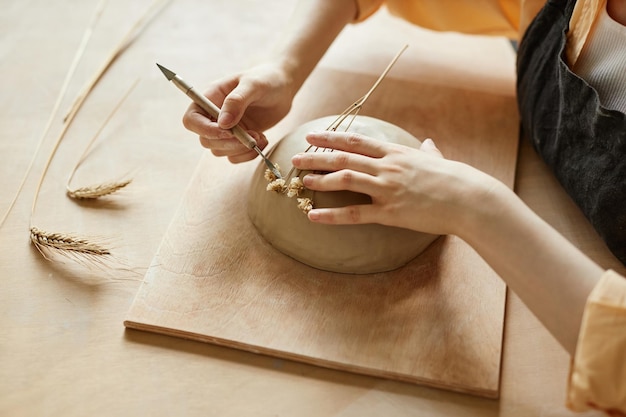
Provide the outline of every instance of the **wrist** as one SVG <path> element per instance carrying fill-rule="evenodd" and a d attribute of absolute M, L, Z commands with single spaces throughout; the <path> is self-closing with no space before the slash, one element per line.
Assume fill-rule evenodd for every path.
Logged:
<path fill-rule="evenodd" d="M 285 55 L 277 58 L 275 60 L 278 70 L 282 75 L 285 84 L 288 88 L 293 98 L 308 76 L 310 72 L 304 68 L 297 58 Z"/>
<path fill-rule="evenodd" d="M 488 230 L 497 229 L 504 226 L 510 219 L 513 201 L 517 198 L 513 191 L 496 179 L 479 171 L 470 177 L 470 184 L 464 189 L 459 207 L 460 211 L 454 234 L 471 244 L 488 235 Z"/>

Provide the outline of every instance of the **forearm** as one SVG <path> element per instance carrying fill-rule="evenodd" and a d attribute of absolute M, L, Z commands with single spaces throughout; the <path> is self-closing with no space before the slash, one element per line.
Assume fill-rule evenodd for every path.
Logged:
<path fill-rule="evenodd" d="M 272 58 L 278 60 L 293 81 L 295 92 L 299 89 L 334 40 L 346 25 L 355 18 L 357 11 L 355 0 L 302 0 L 298 4 L 289 24 L 274 49 Z"/>
<path fill-rule="evenodd" d="M 468 227 L 458 234 L 471 245 L 490 265 L 566 349 L 573 355 L 576 346 L 578 334 L 587 297 L 604 271 L 566 239 L 527 207 L 515 194 L 501 183 L 496 183 L 486 200 L 483 198 Z"/>

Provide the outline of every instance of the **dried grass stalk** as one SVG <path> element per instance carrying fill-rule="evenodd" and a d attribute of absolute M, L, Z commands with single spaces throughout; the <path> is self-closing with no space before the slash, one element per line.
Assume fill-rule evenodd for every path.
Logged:
<path fill-rule="evenodd" d="M 45 138 L 59 109 L 60 105 L 75 71 L 83 55 L 87 45 L 93 33 L 93 30 L 103 11 L 107 0 L 101 0 L 98 4 L 90 21 L 84 33 L 81 41 L 66 75 L 50 115 L 37 144 L 25 173 L 9 206 L 0 221 L 0 227 L 2 226 L 13 208 L 25 184 L 27 178 L 33 167 Z"/>
<path fill-rule="evenodd" d="M 72 118 L 81 106 L 93 89 L 112 65 L 133 42 L 148 25 L 156 15 L 160 13 L 171 0 L 155 0 L 142 16 L 138 19 L 122 39 L 94 76 L 83 88 L 73 103 L 66 115 L 64 121 Z"/>
<path fill-rule="evenodd" d="M 355 117 L 356 117 L 364 104 L 386 76 L 401 55 L 408 47 L 408 45 L 404 45 L 401 49 L 395 56 L 378 78 L 368 92 L 343 111 L 339 116 L 326 130 L 334 131 L 342 124 L 345 119 L 351 115 L 352 117 L 350 121 L 344 130 L 347 131 Z"/>
<path fill-rule="evenodd" d="M 357 100 L 345 109 L 331 124 L 326 130 L 329 131 L 336 131 L 348 117 L 352 116 L 344 130 L 347 131 L 369 97 L 376 89 L 403 53 L 408 47 L 408 45 L 404 45 L 401 49 L 390 62 L 366 94 Z M 287 175 L 287 179 L 291 178 L 295 171 L 295 167 L 292 167 Z M 306 148 L 304 152 L 308 152 L 314 147 L 311 145 Z M 297 177 L 301 171 L 298 170 Z M 318 150 L 317 146 L 314 151 Z"/>

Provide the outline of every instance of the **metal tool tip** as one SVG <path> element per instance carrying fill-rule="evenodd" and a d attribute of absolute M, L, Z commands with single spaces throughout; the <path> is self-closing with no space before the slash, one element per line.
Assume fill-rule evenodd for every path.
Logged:
<path fill-rule="evenodd" d="M 156 64 L 168 80 L 171 81 L 174 77 L 176 74 L 168 69 L 157 63 Z"/>
<path fill-rule="evenodd" d="M 266 165 L 273 174 L 275 175 L 277 179 L 281 179 L 283 178 L 280 172 L 277 168 L 275 164 L 270 161 L 267 157 L 263 156 L 264 161 Z"/>

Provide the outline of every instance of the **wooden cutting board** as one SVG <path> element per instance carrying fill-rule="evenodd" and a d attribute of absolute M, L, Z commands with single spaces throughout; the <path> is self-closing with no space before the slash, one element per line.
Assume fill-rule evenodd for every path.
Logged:
<path fill-rule="evenodd" d="M 315 270 L 277 252 L 256 231 L 246 215 L 246 194 L 251 175 L 259 161 L 236 166 L 207 153 L 200 163 L 127 316 L 125 327 L 177 336 L 331 368 L 458 391 L 493 398 L 498 397 L 506 290 L 504 283 L 469 246 L 454 236 L 441 237 L 409 265 L 395 271 L 368 275 L 346 275 Z M 446 157 L 467 162 L 513 185 L 518 141 L 518 121 L 514 97 L 418 83 L 388 77 L 369 100 L 362 113 L 394 123 L 420 138 L 433 137 Z M 293 111 L 274 133 L 287 131 L 301 123 L 323 115 L 336 114 L 367 90 L 376 77 L 319 68 L 305 85 L 294 105 Z"/>

